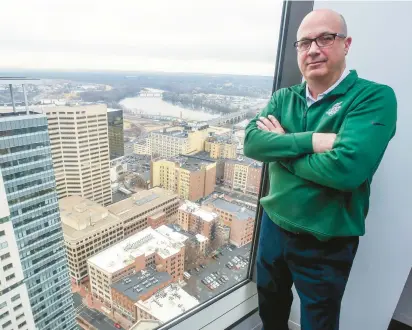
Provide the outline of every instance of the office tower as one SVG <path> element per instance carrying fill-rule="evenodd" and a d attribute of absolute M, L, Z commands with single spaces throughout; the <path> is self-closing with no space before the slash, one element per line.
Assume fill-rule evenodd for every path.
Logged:
<path fill-rule="evenodd" d="M 17 246 L 16 238 L 14 234 L 12 222 L 10 220 L 10 214 L 5 189 L 2 177 L 0 174 L 0 324 L 5 330 L 9 326 L 23 330 L 27 330 L 34 329 L 34 322 L 29 300 L 27 288 L 24 282 L 24 277 L 21 263 Z"/>
<path fill-rule="evenodd" d="M 107 111 L 106 105 L 71 106 L 61 106 L 45 108 L 42 110 L 47 116 L 49 124 L 49 131 L 53 162 L 55 172 L 58 197 L 62 198 L 67 196 L 78 195 L 92 200 L 102 205 L 109 205 L 112 201 L 110 177 L 110 168 Z"/>
<path fill-rule="evenodd" d="M 108 109 L 107 115 L 108 125 L 109 149 L 110 155 L 110 159 L 114 159 L 119 157 L 124 156 L 124 139 L 123 116 L 123 110 L 115 109 Z"/>
<path fill-rule="evenodd" d="M 216 176 L 216 162 L 211 160 L 201 159 L 190 157 L 181 156 L 167 159 L 160 159 L 152 162 L 151 171 L 151 186 L 154 187 L 159 186 L 176 193 L 183 199 L 186 199 L 192 201 L 196 201 L 207 196 L 213 192 L 215 188 Z"/>
<path fill-rule="evenodd" d="M 139 192 L 129 198 L 105 207 L 79 196 L 71 196 L 60 199 L 59 203 L 66 250 L 71 278 L 74 283 L 80 283 L 88 277 L 87 265 L 87 259 L 92 256 L 131 235 L 152 225 L 159 226 L 171 217 L 177 214 L 179 203 L 178 196 L 160 188 Z"/>
<path fill-rule="evenodd" d="M 16 310 L 23 312 L 29 329 L 51 330 L 58 329 L 73 329 L 77 328 L 74 311 L 69 277 L 63 242 L 63 237 L 57 199 L 46 116 L 38 114 L 26 114 L 20 115 L 15 112 L 8 114 L 2 114 L 0 122 L 0 164 L 10 217 L 2 217 L 3 226 L 14 226 L 14 239 L 10 227 L 8 231 L 7 240 L 15 240 L 20 260 L 16 257 L 11 259 L 11 268 L 7 269 L 5 275 L 10 273 L 9 281 L 18 281 L 9 288 L 13 291 L 26 286 L 35 325 L 35 329 L 29 324 L 31 317 L 29 308 L 24 308 L 27 303 L 25 294 L 18 293 L 9 300 L 11 304 L 13 299 L 20 300 L 23 307 Z M 13 251 L 15 245 L 11 241 L 1 243 L 10 247 L 10 256 L 17 253 Z M 17 268 L 22 267 L 23 278 Z M 8 285 L 6 278 L 2 285 Z M 1 206 L 2 213 L 7 207 Z M 7 260 L 7 251 L 3 263 Z"/>

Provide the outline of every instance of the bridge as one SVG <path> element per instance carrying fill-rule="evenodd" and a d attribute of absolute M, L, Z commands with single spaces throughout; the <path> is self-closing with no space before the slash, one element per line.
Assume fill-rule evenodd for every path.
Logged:
<path fill-rule="evenodd" d="M 141 92 L 140 90 L 139 97 L 143 97 L 158 98 L 162 98 L 162 94 L 163 94 L 162 92 L 158 92 L 148 91 L 142 90 Z"/>
<path fill-rule="evenodd" d="M 240 112 L 230 113 L 210 120 L 206 122 L 211 126 L 215 126 L 229 124 L 234 124 L 239 122 L 246 118 L 246 111 L 242 111 Z"/>
<path fill-rule="evenodd" d="M 162 121 L 173 121 L 181 119 L 179 117 L 163 115 L 159 114 L 158 115 L 154 114 L 149 114 L 137 109 L 131 109 L 127 112 L 134 115 L 139 118 L 150 119 Z"/>

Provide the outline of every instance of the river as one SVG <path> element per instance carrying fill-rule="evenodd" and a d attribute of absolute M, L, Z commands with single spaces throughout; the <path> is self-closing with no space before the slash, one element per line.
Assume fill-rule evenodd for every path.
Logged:
<path fill-rule="evenodd" d="M 133 110 L 142 111 L 145 113 L 150 114 L 172 116 L 179 117 L 182 113 L 182 118 L 186 120 L 193 120 L 202 121 L 207 120 L 218 117 L 218 114 L 213 114 L 209 113 L 199 110 L 192 110 L 177 106 L 171 104 L 164 101 L 159 97 L 143 97 L 137 96 L 123 99 L 119 103 L 128 109 Z M 159 92 L 164 92 L 161 90 L 151 89 L 147 89 L 148 91 Z"/>

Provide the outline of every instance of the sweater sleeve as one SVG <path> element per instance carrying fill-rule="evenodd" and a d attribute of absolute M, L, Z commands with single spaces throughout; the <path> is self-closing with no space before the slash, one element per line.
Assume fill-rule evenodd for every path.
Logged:
<path fill-rule="evenodd" d="M 397 104 L 395 93 L 390 87 L 378 84 L 378 88 L 374 87 L 364 92 L 361 98 L 353 110 L 348 113 L 337 136 L 332 151 L 308 155 L 295 160 L 286 160 L 281 163 L 297 176 L 321 185 L 344 191 L 353 191 L 368 179 L 372 177 L 378 167 L 389 142 L 396 132 Z"/>
<path fill-rule="evenodd" d="M 313 152 L 312 139 L 313 132 L 289 133 L 283 134 L 279 134 L 267 131 L 260 130 L 256 123 L 259 119 L 259 117 L 267 117 L 271 115 L 278 119 L 281 124 L 281 118 L 279 115 L 279 100 L 280 90 L 274 93 L 269 103 L 255 118 L 250 121 L 245 130 L 244 151 L 245 156 L 263 162 L 270 162 L 287 158 L 293 158 Z"/>

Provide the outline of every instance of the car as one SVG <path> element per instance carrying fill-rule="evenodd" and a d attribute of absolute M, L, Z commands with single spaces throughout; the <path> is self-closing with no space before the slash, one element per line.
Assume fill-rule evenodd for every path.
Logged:
<path fill-rule="evenodd" d="M 218 279 L 217 282 L 221 285 L 224 283 L 221 279 Z"/>
<path fill-rule="evenodd" d="M 227 282 L 229 279 L 226 275 L 222 275 L 222 276 Z"/>
<path fill-rule="evenodd" d="M 195 268 L 196 272 L 200 272 L 200 269 L 197 267 Z"/>
<path fill-rule="evenodd" d="M 226 248 L 231 252 L 233 251 L 230 247 Z"/>
<path fill-rule="evenodd" d="M 210 274 L 210 276 L 214 281 L 216 278 L 217 277 L 213 274 Z"/>
<path fill-rule="evenodd" d="M 219 252 L 219 253 L 222 257 L 224 255 L 222 251 Z"/>
<path fill-rule="evenodd" d="M 230 269 L 234 268 L 233 267 L 233 265 L 230 265 L 228 262 L 225 266 Z"/>
<path fill-rule="evenodd" d="M 187 272 L 184 272 L 183 274 L 186 279 L 188 279 L 192 276 Z"/>
<path fill-rule="evenodd" d="M 119 323 L 114 323 L 114 327 L 118 329 L 121 329 L 121 327 Z"/>
<path fill-rule="evenodd" d="M 229 261 L 228 264 L 229 266 L 233 267 L 234 266 L 232 262 Z"/>
<path fill-rule="evenodd" d="M 201 264 L 200 267 L 204 269 L 207 267 L 203 264 Z"/>

